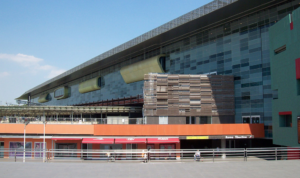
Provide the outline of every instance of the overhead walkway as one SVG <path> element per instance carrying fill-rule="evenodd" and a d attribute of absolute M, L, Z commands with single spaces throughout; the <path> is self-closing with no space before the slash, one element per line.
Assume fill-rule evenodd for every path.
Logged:
<path fill-rule="evenodd" d="M 84 114 L 97 114 L 118 113 L 142 113 L 142 107 L 124 106 L 0 106 L 0 117 L 7 116 L 39 116 L 43 115 L 48 116 L 52 116 L 58 114 L 63 115 Z"/>

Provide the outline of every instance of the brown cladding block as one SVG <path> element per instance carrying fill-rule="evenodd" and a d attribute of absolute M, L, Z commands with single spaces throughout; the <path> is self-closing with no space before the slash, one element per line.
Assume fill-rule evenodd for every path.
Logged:
<path fill-rule="evenodd" d="M 156 111 L 157 115 L 162 116 L 167 116 L 168 114 L 168 110 L 158 110 Z"/>
<path fill-rule="evenodd" d="M 198 95 L 194 96 L 196 95 L 190 95 L 190 99 L 192 100 L 193 99 L 194 100 L 199 99 L 200 101 L 201 97 L 202 96 Z"/>
<path fill-rule="evenodd" d="M 200 87 L 199 89 L 195 89 L 191 88 L 190 91 L 192 93 L 200 93 L 201 91 Z"/>
<path fill-rule="evenodd" d="M 190 91 L 187 92 L 179 91 L 179 95 L 182 96 L 189 96 L 190 95 Z"/>
<path fill-rule="evenodd" d="M 171 103 L 179 103 L 179 99 L 177 98 L 171 98 L 173 99 L 168 99 L 168 102 Z"/>
<path fill-rule="evenodd" d="M 217 116 L 223 113 L 234 113 L 234 87 L 233 76 L 219 76 L 215 75 L 211 76 L 201 75 L 184 75 L 150 74 L 145 77 L 150 81 L 145 81 L 144 88 L 144 92 L 147 97 L 151 95 L 157 96 L 158 100 L 154 103 L 155 100 L 144 99 L 145 108 L 155 106 L 159 111 L 153 110 L 158 116 L 162 114 L 161 116 L 198 116 L 208 116 L 213 114 Z M 151 106 L 148 106 L 147 103 L 151 103 Z M 226 108 L 226 112 L 221 111 Z M 158 83 L 154 81 L 158 79 Z M 152 91 L 146 91 L 148 90 L 154 90 Z"/>
<path fill-rule="evenodd" d="M 168 85 L 178 85 L 180 83 L 177 81 L 168 81 Z"/>
<path fill-rule="evenodd" d="M 200 88 L 201 84 L 200 86 L 200 83 L 190 83 L 190 87 L 193 87 Z"/>
<path fill-rule="evenodd" d="M 144 105 L 144 109 L 156 109 L 157 108 L 156 104 L 155 106 L 152 106 Z"/>
<path fill-rule="evenodd" d="M 162 96 L 157 96 L 157 99 L 168 99 L 168 96 L 166 95 L 160 95 Z"/>

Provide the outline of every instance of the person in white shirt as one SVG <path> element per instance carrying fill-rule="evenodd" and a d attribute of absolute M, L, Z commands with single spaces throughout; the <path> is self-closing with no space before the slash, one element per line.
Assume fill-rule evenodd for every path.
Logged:
<path fill-rule="evenodd" d="M 199 150 L 197 150 L 194 155 L 194 160 L 198 160 L 197 161 L 199 160 L 200 162 L 200 154 L 201 154 Z"/>

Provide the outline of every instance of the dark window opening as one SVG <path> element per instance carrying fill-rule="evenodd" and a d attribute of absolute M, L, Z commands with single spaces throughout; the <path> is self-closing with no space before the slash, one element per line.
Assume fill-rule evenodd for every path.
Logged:
<path fill-rule="evenodd" d="M 278 99 L 278 90 L 274 90 L 273 89 L 272 94 L 273 99 Z"/>
<path fill-rule="evenodd" d="M 135 118 L 130 118 L 129 120 L 129 124 L 137 124 L 137 119 Z"/>
<path fill-rule="evenodd" d="M 243 117 L 243 123 L 250 123 L 250 117 Z"/>
<path fill-rule="evenodd" d="M 190 116 L 186 117 L 186 124 L 196 124 L 196 118 L 194 116 L 188 117 Z"/>
<path fill-rule="evenodd" d="M 166 71 L 166 57 L 161 57 L 160 56 L 159 61 L 163 70 Z"/>
<path fill-rule="evenodd" d="M 259 124 L 260 122 L 260 118 L 258 117 L 252 117 L 252 124 Z"/>
<path fill-rule="evenodd" d="M 100 87 L 104 87 L 105 83 L 104 84 L 104 80 L 102 80 L 102 77 L 99 77 L 98 80 L 98 86 Z"/>
<path fill-rule="evenodd" d="M 280 127 L 292 127 L 292 115 L 281 115 L 279 116 L 280 122 L 279 121 Z"/>
<path fill-rule="evenodd" d="M 199 124 L 211 124 L 211 117 L 209 116 L 200 116 L 199 119 Z"/>
<path fill-rule="evenodd" d="M 278 54 L 286 50 L 286 45 L 285 45 L 283 46 L 282 46 L 274 50 L 275 54 Z"/>
<path fill-rule="evenodd" d="M 101 87 L 101 77 L 99 77 L 98 80 L 98 86 Z"/>

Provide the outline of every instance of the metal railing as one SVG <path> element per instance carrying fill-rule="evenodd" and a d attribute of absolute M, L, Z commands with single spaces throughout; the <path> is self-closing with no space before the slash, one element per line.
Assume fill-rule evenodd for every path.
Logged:
<path fill-rule="evenodd" d="M 47 124 L 144 124 L 143 118 L 128 118 L 124 119 L 122 118 L 118 119 L 98 118 L 90 118 L 72 117 L 74 118 L 66 117 L 47 117 L 46 120 Z M 30 122 L 32 124 L 43 124 L 42 118 L 38 117 L 11 117 L 1 118 L 0 116 L 0 124 L 3 123 L 16 123 L 18 124 L 23 123 L 26 121 Z"/>
<path fill-rule="evenodd" d="M 90 160 L 94 160 L 114 162 L 125 161 L 136 161 L 140 162 L 142 161 L 146 162 L 151 161 L 182 161 L 187 162 L 191 161 L 210 162 L 233 161 L 262 161 L 264 160 L 269 161 L 300 159 L 300 148 L 273 147 L 269 148 L 249 148 L 245 149 L 241 148 L 227 149 L 201 149 L 197 150 L 193 149 L 153 149 L 149 150 L 137 149 L 129 150 L 131 149 L 116 150 L 82 149 L 60 149 L 38 150 L 25 149 L 25 153 L 24 149 L 0 149 L 0 157 L 0 161 L 22 161 L 25 154 L 26 161 L 39 161 L 44 160 L 45 162 L 62 160 L 67 161 L 82 160 L 80 161 Z M 200 153 L 200 159 L 196 159 L 195 154 L 198 150 Z"/>

